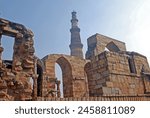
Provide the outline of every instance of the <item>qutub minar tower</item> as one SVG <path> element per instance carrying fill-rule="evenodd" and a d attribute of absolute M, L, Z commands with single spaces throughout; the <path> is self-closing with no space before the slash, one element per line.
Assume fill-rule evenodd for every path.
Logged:
<path fill-rule="evenodd" d="M 75 56 L 81 58 L 83 58 L 83 51 L 82 53 L 83 44 L 81 43 L 80 32 L 80 28 L 78 26 L 78 20 L 76 16 L 76 12 L 74 10 L 72 13 L 71 26 L 72 26 L 70 30 L 71 34 L 71 43 L 69 47 L 70 47 L 71 52 L 71 56 Z"/>

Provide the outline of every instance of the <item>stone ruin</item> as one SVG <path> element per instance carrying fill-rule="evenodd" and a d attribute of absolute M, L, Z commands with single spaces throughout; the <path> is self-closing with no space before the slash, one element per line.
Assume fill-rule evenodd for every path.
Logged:
<path fill-rule="evenodd" d="M 3 52 L 3 50 L 5 50 L 2 46 L 0 41 L 0 98 L 4 100 L 23 100 L 32 99 L 32 95 L 33 91 L 31 87 L 30 78 L 36 79 L 35 66 L 36 57 L 34 55 L 34 46 L 33 48 L 34 43 L 33 39 L 33 35 L 32 31 L 20 24 L 14 23 L 4 19 L 0 19 L 0 40 L 1 40 L 2 35 L 6 35 L 12 37 L 14 37 L 15 40 L 13 50 L 13 59 L 11 60 L 2 60 L 1 56 Z"/>
<path fill-rule="evenodd" d="M 61 98 L 60 85 L 61 81 L 56 78 L 55 71 L 55 63 L 59 64 L 62 70 L 63 96 L 65 98 L 73 98 L 70 100 L 74 100 L 76 98 L 84 98 L 95 97 L 109 96 L 109 98 L 114 97 L 123 96 L 127 97 L 132 96 L 132 97 L 143 96 L 150 96 L 150 70 L 148 62 L 146 57 L 138 53 L 126 51 L 125 43 L 99 34 L 96 34 L 88 38 L 88 49 L 86 53 L 86 59 L 80 58 L 75 56 L 71 56 L 62 54 L 52 54 L 48 55 L 41 59 L 35 56 L 34 44 L 33 35 L 32 31 L 28 29 L 24 26 L 20 24 L 14 23 L 4 19 L 0 18 L 0 100 L 43 100 L 55 98 L 55 100 Z M 6 35 L 14 38 L 15 40 L 13 51 L 13 60 L 2 60 L 1 56 L 4 50 L 5 50 L 2 46 L 1 41 L 2 35 Z"/>

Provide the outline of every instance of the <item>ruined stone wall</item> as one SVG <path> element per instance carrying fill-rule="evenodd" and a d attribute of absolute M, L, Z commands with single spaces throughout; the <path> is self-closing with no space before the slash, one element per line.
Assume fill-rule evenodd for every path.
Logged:
<path fill-rule="evenodd" d="M 55 90 L 56 79 L 55 72 L 55 65 L 57 62 L 60 66 L 62 70 L 63 86 L 64 97 L 75 97 L 88 96 L 88 89 L 87 84 L 88 86 L 86 75 L 84 69 L 85 63 L 86 65 L 86 60 L 78 58 L 79 57 L 63 55 L 55 54 L 51 54 L 53 55 L 49 55 L 42 59 L 45 64 L 47 80 L 47 94 L 48 92 L 48 91 Z M 54 97 L 56 96 L 51 96 Z"/>
<path fill-rule="evenodd" d="M 34 62 L 34 49 L 33 45 L 34 45 L 33 39 L 33 35 L 32 31 L 28 29 L 24 26 L 20 24 L 16 23 L 3 19 L 0 18 L 0 37 L 1 39 L 2 35 L 6 35 L 14 38 L 15 41 L 13 49 L 13 57 L 12 61 L 8 61 L 4 60 L 2 61 L 1 55 L 5 49 L 2 46 L 0 41 L 0 98 L 2 98 L 4 100 L 27 100 L 32 99 L 32 88 L 31 84 L 29 80 L 33 77 L 35 73 Z"/>
<path fill-rule="evenodd" d="M 144 81 L 145 83 L 143 84 L 143 80 L 141 75 L 138 73 L 131 73 L 129 67 L 128 59 L 129 55 L 116 53 L 117 52 L 107 52 L 105 51 L 97 56 L 91 60 L 91 64 L 90 64 L 89 68 L 85 69 L 88 71 L 86 72 L 91 74 L 89 78 L 88 76 L 89 91 L 90 96 L 110 95 L 131 95 L 144 94 L 144 86 L 148 86 L 150 84 L 150 80 L 148 80 L 148 79 Z M 140 57 L 136 57 L 135 60 L 140 59 L 137 61 L 143 62 L 138 64 L 137 66 L 135 62 L 135 67 L 139 66 L 142 67 L 142 63 L 143 64 L 147 67 L 148 67 L 148 64 L 145 57 L 139 56 Z M 139 72 L 142 70 L 140 69 L 142 68 L 137 68 L 137 72 Z M 147 88 L 147 92 L 149 89 L 150 88 Z"/>
<path fill-rule="evenodd" d="M 142 80 L 141 75 L 139 75 L 135 73 L 131 73 L 129 67 L 128 59 L 128 55 L 116 53 L 109 53 L 108 55 L 107 53 L 107 58 L 109 67 L 110 77 L 110 81 L 106 83 L 107 88 L 105 88 L 109 90 L 110 91 L 106 94 L 124 94 L 129 95 L 144 94 L 144 89 Z"/>
<path fill-rule="evenodd" d="M 24 26 L 20 24 L 15 23 L 7 20 L 3 19 L 0 18 L 0 36 L 2 35 L 6 35 L 14 38 L 15 42 L 14 41 L 13 52 L 13 60 L 12 58 L 13 63 L 12 68 L 15 72 L 15 67 L 18 62 L 20 62 L 23 69 L 23 71 L 25 71 L 29 74 L 33 74 L 34 68 L 33 70 L 34 66 L 34 53 L 35 51 L 33 45 L 34 45 L 33 36 L 34 36 L 31 30 L 28 29 Z"/>
<path fill-rule="evenodd" d="M 106 48 L 111 51 L 115 52 L 122 51 L 126 51 L 125 43 L 111 38 L 109 37 L 98 34 L 96 34 L 92 36 L 87 39 L 88 45 L 88 49 L 86 53 L 86 58 L 89 59 L 99 54 L 105 50 Z"/>
<path fill-rule="evenodd" d="M 92 96 L 99 96 L 103 94 L 102 87 L 106 85 L 106 82 L 109 78 L 109 74 L 107 60 L 105 56 L 106 56 L 105 53 L 103 53 L 98 56 L 94 56 L 96 57 L 92 59 L 90 63 L 87 64 L 90 66 L 86 66 L 85 69 L 88 76 L 88 81 L 89 91 L 89 95 Z"/>

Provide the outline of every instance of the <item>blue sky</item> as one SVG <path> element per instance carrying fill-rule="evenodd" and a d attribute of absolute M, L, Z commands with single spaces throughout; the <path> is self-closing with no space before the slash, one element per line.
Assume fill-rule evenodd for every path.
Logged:
<path fill-rule="evenodd" d="M 77 16 L 79 20 L 79 26 L 81 30 L 80 34 L 81 34 L 82 43 L 84 44 L 84 55 L 87 48 L 87 38 L 96 33 L 98 33 L 117 39 L 126 43 L 127 50 L 131 51 L 135 51 L 140 53 L 146 56 L 150 59 L 150 49 L 149 45 L 150 33 L 150 0 L 0 0 L 0 17 L 19 23 L 23 24 L 34 32 L 34 36 L 35 46 L 36 52 L 35 53 L 39 58 L 43 58 L 45 56 L 49 54 L 57 53 L 70 54 L 69 43 L 70 45 L 70 34 L 71 22 L 70 24 L 71 17 L 71 13 L 74 9 L 77 13 Z M 11 58 L 12 56 L 11 52 L 13 47 L 13 38 L 10 38 L 3 36 L 2 43 L 5 49 L 3 56 L 4 59 Z"/>

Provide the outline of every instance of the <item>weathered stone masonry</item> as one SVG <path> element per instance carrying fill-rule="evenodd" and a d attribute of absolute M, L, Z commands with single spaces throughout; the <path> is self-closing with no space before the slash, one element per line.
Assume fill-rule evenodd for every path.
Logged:
<path fill-rule="evenodd" d="M 62 70 L 63 84 L 63 89 L 64 97 L 84 97 L 88 96 L 88 86 L 86 74 L 84 70 L 84 67 L 87 62 L 86 60 L 78 58 L 79 57 L 65 55 L 53 54 L 51 55 L 49 55 L 44 58 L 43 59 L 44 64 L 45 64 L 47 76 L 47 89 L 48 91 L 53 90 L 55 90 L 55 84 L 56 80 L 55 73 L 55 63 L 58 63 L 60 66 Z"/>
<path fill-rule="evenodd" d="M 0 19 L 0 38 L 1 40 L 3 35 L 14 37 L 15 42 L 14 45 L 14 51 L 12 60 L 3 60 L 1 57 L 2 54 L 5 49 L 3 48 L 0 40 L 0 100 L 150 100 L 150 70 L 148 62 L 146 57 L 138 53 L 126 51 L 125 43 L 99 34 L 95 34 L 87 39 L 88 45 L 88 49 L 86 53 L 86 59 L 83 59 L 81 46 L 79 51 L 74 50 L 74 54 L 78 54 L 80 52 L 79 56 L 72 56 L 61 54 L 51 54 L 46 56 L 42 59 L 39 59 L 34 53 L 34 48 L 33 33 L 27 28 L 20 24 L 14 23 L 4 19 Z M 55 64 L 58 63 L 62 70 L 62 81 L 57 79 L 55 73 Z M 64 96 L 61 99 L 60 83 L 63 83 L 63 92 Z M 75 40 L 72 45 L 77 44 Z M 81 45 L 81 39 L 80 42 Z"/>
<path fill-rule="evenodd" d="M 28 29 L 23 26 L 23 25 L 15 23 L 9 21 L 4 19 L 0 19 L 0 38 L 4 35 L 14 37 L 15 42 L 14 45 L 13 59 L 11 61 L 7 60 L 2 60 L 1 56 L 0 59 L 0 98 L 2 98 L 4 100 L 21 100 L 32 99 L 32 94 L 31 83 L 29 82 L 29 78 L 31 77 L 35 78 L 32 76 L 35 74 L 34 71 L 34 49 L 33 44 L 34 46 L 33 39 L 33 33 Z M 6 50 L 1 46 L 3 45 L 0 45 L 0 57 L 2 54 L 3 50 Z"/>
<path fill-rule="evenodd" d="M 131 95 L 135 95 L 149 93 L 149 88 L 150 80 L 149 75 L 146 79 L 143 75 L 142 70 L 143 66 L 146 73 L 149 73 L 150 71 L 148 63 L 146 57 L 137 53 L 133 52 L 129 52 L 125 51 L 125 45 L 119 41 L 115 40 L 114 41 L 110 38 L 97 34 L 88 39 L 88 41 L 94 41 L 94 46 L 93 43 L 89 43 L 89 45 L 87 53 L 88 57 L 91 58 L 91 62 L 87 63 L 86 70 L 86 71 L 88 75 L 89 95 L 91 96 L 112 95 L 124 95 L 128 96 Z M 112 43 L 111 47 L 107 49 L 110 49 L 110 53 L 109 51 L 104 51 L 105 46 L 109 46 L 108 45 L 108 44 Z M 103 45 L 102 47 L 101 49 L 101 45 Z M 116 48 L 114 49 L 111 48 Z"/>

